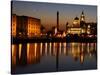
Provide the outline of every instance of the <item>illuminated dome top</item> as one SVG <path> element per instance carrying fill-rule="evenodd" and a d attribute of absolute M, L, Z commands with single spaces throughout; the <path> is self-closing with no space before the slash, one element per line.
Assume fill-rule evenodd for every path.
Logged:
<path fill-rule="evenodd" d="M 71 27 L 77 27 L 75 28 L 80 27 L 80 23 L 79 25 L 80 22 L 78 17 L 75 17 L 73 21 L 73 26 Z"/>
<path fill-rule="evenodd" d="M 74 20 L 79 20 L 79 18 L 77 17 L 75 17 Z"/>

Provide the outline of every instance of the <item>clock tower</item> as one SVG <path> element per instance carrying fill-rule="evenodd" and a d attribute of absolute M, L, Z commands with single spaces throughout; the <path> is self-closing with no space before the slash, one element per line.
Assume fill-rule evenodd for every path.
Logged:
<path fill-rule="evenodd" d="M 84 11 L 82 11 L 80 18 L 80 27 L 84 28 L 85 26 L 85 18 Z"/>

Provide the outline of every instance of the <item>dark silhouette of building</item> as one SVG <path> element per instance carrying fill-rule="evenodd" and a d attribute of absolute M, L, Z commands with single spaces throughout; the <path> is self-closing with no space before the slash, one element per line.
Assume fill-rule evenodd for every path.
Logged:
<path fill-rule="evenodd" d="M 57 11 L 57 31 L 59 31 L 59 11 Z"/>
<path fill-rule="evenodd" d="M 67 21 L 66 26 L 66 32 L 68 28 L 68 24 L 69 24 Z"/>

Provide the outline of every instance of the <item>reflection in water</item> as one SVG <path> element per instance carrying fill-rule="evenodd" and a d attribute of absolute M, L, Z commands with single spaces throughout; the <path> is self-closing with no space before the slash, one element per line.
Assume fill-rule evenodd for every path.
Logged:
<path fill-rule="evenodd" d="M 40 43 L 40 54 L 42 57 L 42 55 L 43 43 Z"/>
<path fill-rule="evenodd" d="M 83 64 L 87 59 L 90 60 L 90 59 L 97 61 L 95 60 L 96 58 L 96 52 L 97 46 L 96 48 L 96 43 L 73 43 L 75 42 L 69 43 L 65 43 L 67 42 L 61 43 L 62 42 L 58 43 L 55 43 L 57 42 L 51 43 L 51 42 L 49 43 L 35 43 L 19 44 L 12 44 L 12 65 L 23 64 L 23 63 L 26 64 L 37 64 L 41 63 L 42 60 L 44 60 L 44 56 L 47 57 L 47 56 L 51 56 L 52 58 L 52 55 L 54 59 L 55 57 L 55 61 L 57 61 L 56 65 L 58 69 L 59 62 L 58 64 L 58 62 L 61 60 L 59 60 L 61 56 L 64 56 L 64 58 L 70 57 L 72 58 L 69 58 L 74 60 L 74 62 L 80 61 L 80 64 Z M 70 61 L 69 59 L 68 61 Z M 46 61 L 42 61 L 44 62 Z M 49 61 L 49 58 L 48 59 Z"/>
<path fill-rule="evenodd" d="M 60 47 L 59 48 L 59 55 L 61 55 L 61 41 L 59 44 Z"/>
<path fill-rule="evenodd" d="M 19 44 L 19 60 L 21 57 L 21 52 L 22 44 Z"/>
<path fill-rule="evenodd" d="M 47 43 L 45 43 L 45 55 L 47 55 Z"/>
<path fill-rule="evenodd" d="M 38 43 L 34 43 L 30 44 L 28 42 L 27 47 L 27 63 L 30 64 L 36 63 L 36 62 L 40 60 L 40 54 L 39 45 L 36 44 Z"/>
<path fill-rule="evenodd" d="M 13 44 L 11 48 L 12 48 L 12 53 L 11 51 L 12 55 L 12 64 L 14 64 L 15 66 L 16 62 L 16 45 Z"/>
<path fill-rule="evenodd" d="M 63 46 L 64 50 L 63 48 L 64 52 L 64 55 L 66 55 L 66 43 L 63 43 Z"/>
<path fill-rule="evenodd" d="M 53 51 L 53 55 L 56 55 L 56 43 L 54 41 L 53 46 L 54 50 Z"/>
<path fill-rule="evenodd" d="M 49 44 L 49 53 L 51 56 L 51 49 L 52 45 L 51 47 L 51 41 Z"/>
<path fill-rule="evenodd" d="M 80 47 L 81 49 L 80 43 L 72 43 L 71 47 L 72 45 L 72 52 L 71 52 L 73 57 L 76 62 L 80 56 L 81 51 Z"/>

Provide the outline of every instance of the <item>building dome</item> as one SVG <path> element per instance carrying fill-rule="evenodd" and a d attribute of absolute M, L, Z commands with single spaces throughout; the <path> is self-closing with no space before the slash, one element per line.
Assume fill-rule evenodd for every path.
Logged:
<path fill-rule="evenodd" d="M 79 20 L 79 18 L 77 17 L 75 17 L 74 20 Z"/>
<path fill-rule="evenodd" d="M 73 23 L 73 27 L 80 27 L 80 26 L 79 22 L 80 24 L 79 19 L 78 17 L 75 17 Z"/>

